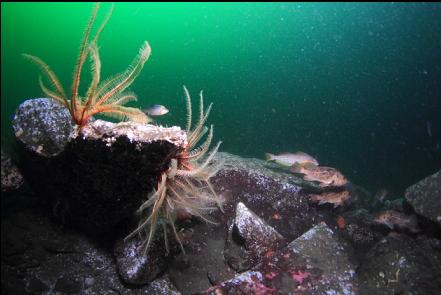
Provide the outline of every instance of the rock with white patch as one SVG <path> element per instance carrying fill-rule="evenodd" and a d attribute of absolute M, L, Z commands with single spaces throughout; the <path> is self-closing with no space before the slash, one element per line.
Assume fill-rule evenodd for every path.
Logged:
<path fill-rule="evenodd" d="M 287 242 L 284 237 L 280 235 L 277 231 L 254 213 L 241 202 L 236 205 L 236 214 L 232 224 L 229 229 L 226 248 L 224 254 L 227 262 L 237 271 L 242 271 L 250 268 L 259 262 L 266 255 L 284 246 Z"/>
<path fill-rule="evenodd" d="M 17 109 L 12 122 L 12 127 L 18 141 L 22 143 L 28 149 L 42 156 L 48 157 L 56 155 L 63 151 L 64 147 L 74 135 L 75 127 L 68 109 L 63 106 L 52 99 L 48 98 L 37 98 L 24 101 Z"/>
<path fill-rule="evenodd" d="M 132 285 L 140 286 L 145 285 L 157 278 L 160 274 L 164 272 L 167 267 L 168 257 L 164 246 L 163 235 L 159 236 L 156 236 L 153 242 L 152 242 L 146 255 L 143 255 L 144 251 L 141 245 L 143 241 L 140 240 L 138 236 L 126 241 L 122 239 L 117 242 L 114 249 L 114 255 L 116 260 L 116 264 L 119 275 L 123 282 Z"/>
<path fill-rule="evenodd" d="M 35 99 L 23 102 L 16 113 L 13 124 L 17 139 L 20 144 L 18 152 L 23 174 L 33 189 L 50 202 L 54 215 L 63 222 L 68 223 L 95 237 L 99 235 L 113 235 L 115 226 L 122 221 L 131 217 L 156 186 L 158 178 L 170 166 L 170 159 L 182 151 L 187 142 L 186 133 L 178 127 L 165 127 L 129 122 L 113 123 L 101 120 L 90 121 L 77 135 L 74 128 L 68 109 L 49 99 Z"/>

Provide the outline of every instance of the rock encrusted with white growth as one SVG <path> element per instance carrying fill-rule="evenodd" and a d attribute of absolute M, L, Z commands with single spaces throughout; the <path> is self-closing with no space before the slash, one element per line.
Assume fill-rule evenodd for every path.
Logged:
<path fill-rule="evenodd" d="M 63 151 L 64 147 L 75 134 L 75 125 L 67 108 L 58 103 L 52 99 L 48 98 L 37 98 L 24 101 L 18 108 L 12 122 L 12 127 L 17 139 L 24 144 L 27 148 L 40 155 L 48 157 L 56 155 Z"/>
<path fill-rule="evenodd" d="M 115 142 L 118 137 L 123 136 L 127 137 L 130 142 L 134 142 L 139 144 L 144 143 L 149 143 L 157 141 L 166 141 L 171 143 L 178 147 L 184 148 L 187 144 L 187 133 L 177 126 L 165 127 L 129 121 L 127 122 L 114 123 L 102 120 L 95 120 L 84 127 L 81 131 L 80 135 L 85 139 L 90 138 L 97 139 L 101 139 L 106 142 L 110 146 Z"/>

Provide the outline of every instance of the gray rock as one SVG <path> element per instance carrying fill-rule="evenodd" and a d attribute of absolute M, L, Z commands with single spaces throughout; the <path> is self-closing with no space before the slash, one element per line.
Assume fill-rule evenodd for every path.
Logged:
<path fill-rule="evenodd" d="M 441 244 L 439 240 L 422 237 L 416 239 L 400 234 L 392 233 L 377 243 L 367 254 L 365 258 L 362 262 L 358 272 L 360 285 L 360 294 L 440 294 L 441 286 Z"/>
<path fill-rule="evenodd" d="M 236 209 L 236 214 L 233 222 L 229 229 L 229 237 L 224 255 L 231 266 L 237 271 L 242 271 L 250 268 L 255 265 L 268 253 L 270 253 L 286 245 L 287 241 L 273 228 L 249 209 L 241 202 L 238 202 Z M 237 244 L 236 239 L 240 239 L 239 243 L 243 243 L 244 251 L 236 251 L 232 250 L 233 244 Z M 235 239 L 235 235 L 239 236 Z M 238 248 L 240 245 L 236 245 Z"/>
<path fill-rule="evenodd" d="M 405 197 L 407 201 L 411 204 L 417 214 L 419 214 L 431 220 L 441 226 L 441 170 L 434 174 L 407 188 L 405 192 Z"/>
<path fill-rule="evenodd" d="M 329 227 L 322 223 L 316 226 L 288 245 L 288 247 L 292 252 L 296 253 L 306 260 L 310 266 L 318 268 L 323 272 L 321 280 L 314 286 L 314 293 L 321 294 L 326 291 L 338 294 L 355 294 L 357 287 L 357 282 L 355 276 L 355 270 L 357 266 L 353 256 L 353 249 L 345 242 L 338 237 Z"/>
<path fill-rule="evenodd" d="M 73 135 L 75 130 L 75 125 L 69 112 L 66 108 L 50 98 L 38 98 L 24 101 L 18 108 L 13 119 L 12 126 L 14 132 L 17 139 L 25 145 L 30 150 L 40 155 L 48 157 L 59 154 Z"/>

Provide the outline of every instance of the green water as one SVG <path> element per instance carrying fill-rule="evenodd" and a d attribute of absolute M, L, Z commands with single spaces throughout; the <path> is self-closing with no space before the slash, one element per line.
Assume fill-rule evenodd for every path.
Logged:
<path fill-rule="evenodd" d="M 304 151 L 316 157 L 321 164 L 338 168 L 354 182 L 373 190 L 385 187 L 400 195 L 404 187 L 441 168 L 441 5 L 437 3 L 384 4 L 324 3 L 218 3 L 116 3 L 112 16 L 99 41 L 103 79 L 124 70 L 132 60 L 144 40 L 148 40 L 152 48 L 152 54 L 143 71 L 131 88 L 139 97 L 138 106 L 143 107 L 155 103 L 166 105 L 171 111 L 157 123 L 184 126 L 185 110 L 182 85 L 186 85 L 195 98 L 201 88 L 207 101 L 215 102 L 210 120 L 215 126 L 215 138 L 224 140 L 221 150 L 244 156 L 262 158 L 265 152 Z M 44 59 L 57 74 L 65 87 L 69 88 L 82 34 L 93 7 L 93 3 L 1 3 L 1 118 L 2 146 L 10 143 L 10 117 L 24 99 L 43 96 L 38 84 L 38 69 L 23 58 L 21 53 L 29 53 Z M 98 25 L 104 18 L 111 4 L 102 3 L 97 20 Z"/>

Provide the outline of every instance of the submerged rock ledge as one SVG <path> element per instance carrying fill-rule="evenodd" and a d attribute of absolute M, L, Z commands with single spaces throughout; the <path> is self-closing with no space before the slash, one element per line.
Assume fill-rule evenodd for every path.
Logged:
<path fill-rule="evenodd" d="M 35 190 L 47 200 L 55 215 L 63 222 L 69 223 L 92 235 L 101 235 L 114 234 L 115 226 L 123 220 L 131 218 L 136 210 L 146 199 L 156 185 L 161 173 L 169 167 L 170 160 L 184 148 L 187 142 L 187 134 L 179 127 L 164 127 L 132 122 L 113 123 L 100 120 L 95 120 L 83 128 L 78 135 L 74 134 L 70 116 L 67 110 L 54 101 L 40 98 L 26 101 L 19 106 L 13 121 L 13 126 L 19 146 L 20 167 L 27 180 Z"/>

